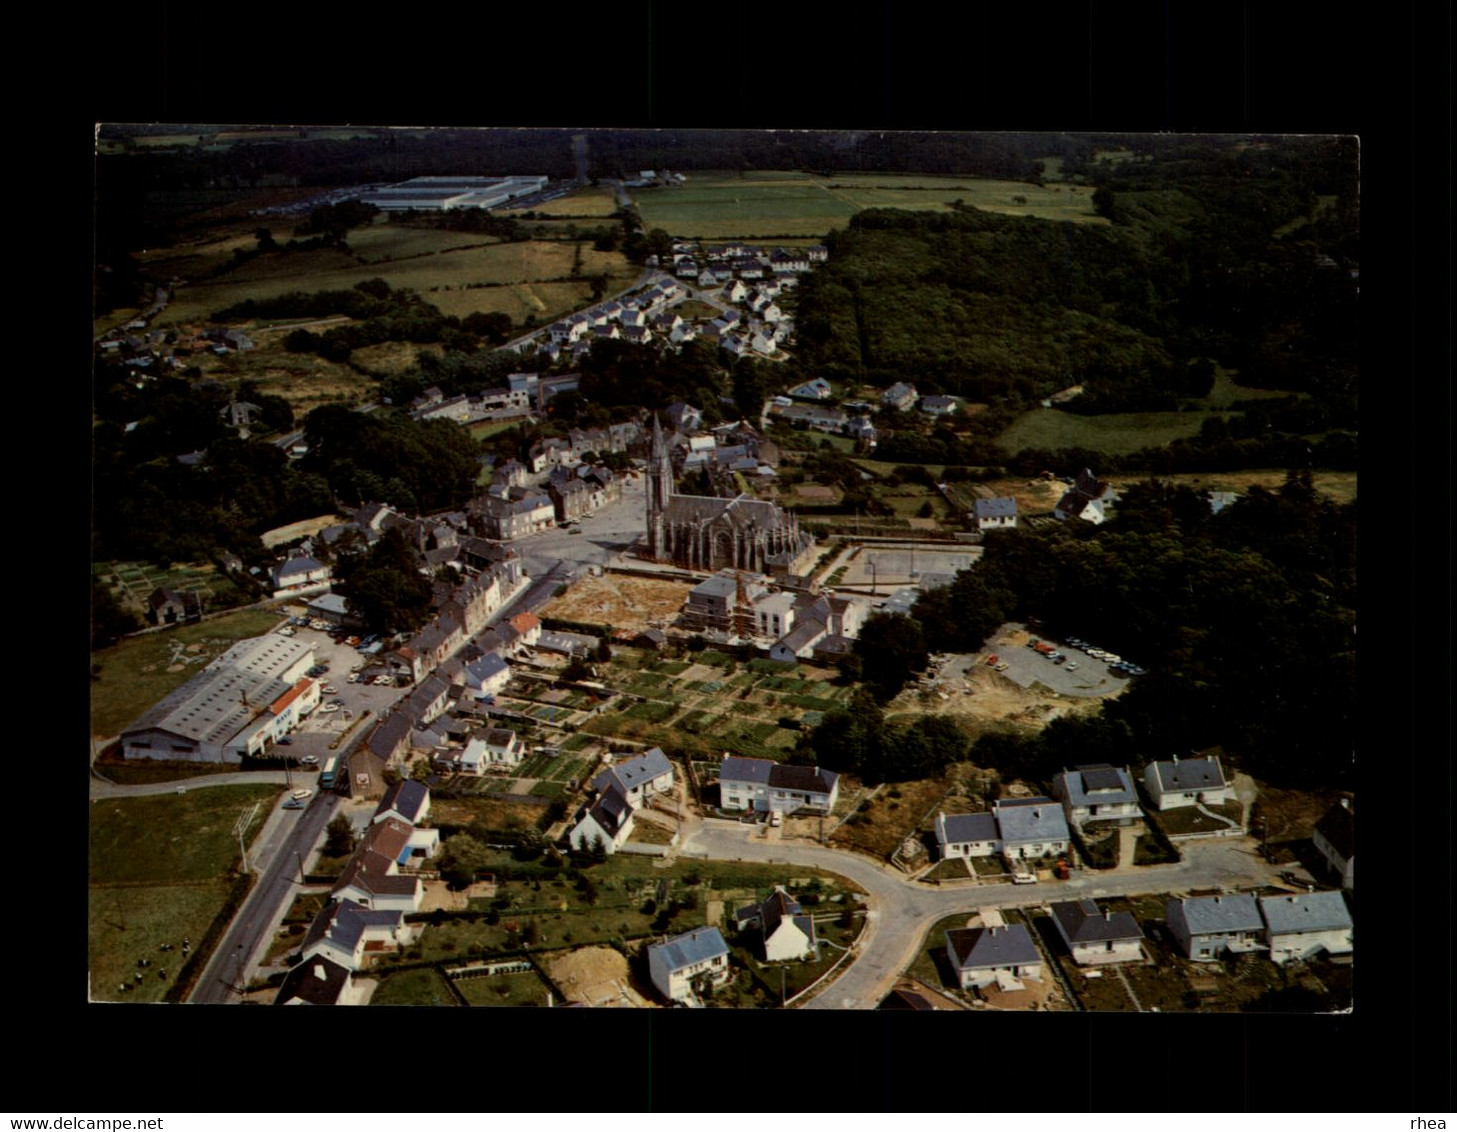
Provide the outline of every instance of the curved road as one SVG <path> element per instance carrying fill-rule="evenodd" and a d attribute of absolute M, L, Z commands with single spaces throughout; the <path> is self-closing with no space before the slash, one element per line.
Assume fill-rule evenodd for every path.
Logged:
<path fill-rule="evenodd" d="M 681 855 L 787 864 L 821 868 L 841 874 L 861 885 L 868 893 L 866 926 L 856 946 L 859 954 L 837 978 L 805 1005 L 810 1009 L 873 1009 L 914 959 L 928 930 L 940 918 L 985 907 L 1029 907 L 1063 899 L 1154 894 L 1203 887 L 1230 887 L 1271 882 L 1274 871 L 1249 849 L 1250 841 L 1233 839 L 1183 846 L 1184 859 L 1177 864 L 1100 873 L 1085 872 L 1073 881 L 1018 887 L 1005 885 L 932 888 L 908 881 L 904 875 L 858 854 L 792 841 L 765 841 L 759 827 L 746 827 L 736 822 L 708 819 L 684 841 Z"/>

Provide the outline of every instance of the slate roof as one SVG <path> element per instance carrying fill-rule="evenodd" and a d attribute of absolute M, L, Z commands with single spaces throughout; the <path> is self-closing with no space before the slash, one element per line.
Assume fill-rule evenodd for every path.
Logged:
<path fill-rule="evenodd" d="M 330 902 L 316 917 L 305 936 L 302 947 L 305 949 L 326 938 L 345 950 L 352 953 L 367 927 L 399 927 L 403 914 L 396 910 L 381 910 L 369 909 L 351 900 Z"/>
<path fill-rule="evenodd" d="M 376 818 L 393 810 L 398 812 L 403 820 L 413 825 L 417 822 L 429 798 L 428 787 L 423 783 L 410 779 L 401 779 L 387 790 L 376 810 Z"/>
<path fill-rule="evenodd" d="M 1067 793 L 1068 800 L 1074 807 L 1110 804 L 1137 801 L 1137 794 L 1131 779 L 1125 770 L 1104 764 L 1093 766 L 1086 766 L 1063 772 L 1060 776 Z"/>
<path fill-rule="evenodd" d="M 1035 964 L 1041 963 L 1041 956 L 1025 925 L 1015 924 L 1008 926 L 949 930 L 945 936 L 951 953 L 959 970 Z"/>
<path fill-rule="evenodd" d="M 978 519 L 1012 517 L 1017 516 L 1017 508 L 1016 499 L 1009 497 L 999 497 L 988 499 L 976 499 L 975 504 L 975 514 Z"/>
<path fill-rule="evenodd" d="M 951 815 L 945 816 L 943 821 L 937 822 L 937 837 L 940 844 L 955 844 L 978 841 L 998 841 L 998 833 L 996 820 L 990 812 L 975 813 Z"/>
<path fill-rule="evenodd" d="M 720 770 L 720 781 L 732 781 L 749 782 L 766 785 L 770 782 L 770 771 L 776 764 L 769 760 L 747 758 L 736 756 L 730 756 L 723 759 Z"/>
<path fill-rule="evenodd" d="M 395 711 L 380 723 L 368 740 L 367 747 L 370 752 L 387 761 L 408 741 L 415 721 L 405 711 Z"/>
<path fill-rule="evenodd" d="M 672 771 L 671 764 L 661 748 L 655 747 L 642 754 L 607 767 L 591 780 L 592 787 L 606 791 L 613 782 L 625 793 Z"/>
<path fill-rule="evenodd" d="M 1091 899 L 1054 903 L 1049 907 L 1060 933 L 1069 945 L 1081 943 L 1142 939 L 1143 934 L 1133 916 L 1128 912 L 1102 913 Z"/>
<path fill-rule="evenodd" d="M 632 812 L 632 808 L 624 795 L 616 789 L 605 790 L 590 809 L 589 814 L 600 828 L 612 838 L 616 838 Z"/>
<path fill-rule="evenodd" d="M 1352 919 L 1341 892 L 1332 890 L 1296 895 L 1269 896 L 1260 899 L 1260 908 L 1266 924 L 1272 934 L 1282 934 L 1351 928 Z"/>
<path fill-rule="evenodd" d="M 658 955 L 670 972 L 680 970 L 710 960 L 719 955 L 727 956 L 728 948 L 718 928 L 705 927 L 678 936 L 659 944 L 651 945 L 649 951 Z"/>
<path fill-rule="evenodd" d="M 906 1010 L 927 1011 L 936 1009 L 930 1001 L 919 993 L 898 988 L 891 991 L 876 1009 L 881 1010 Z"/>
<path fill-rule="evenodd" d="M 1227 784 L 1218 759 L 1200 759 L 1155 762 L 1155 777 L 1163 792 L 1170 793 L 1221 787 Z"/>
<path fill-rule="evenodd" d="M 503 671 L 509 670 L 509 665 L 495 653 L 488 653 L 478 660 L 466 666 L 465 672 L 472 682 L 479 683 L 499 675 Z"/>
<path fill-rule="evenodd" d="M 995 804 L 994 810 L 1001 839 L 1004 843 L 1047 840 L 1067 840 L 1069 833 L 1062 807 L 1051 799 L 1038 798 L 1026 800 L 1017 805 L 1007 805 L 1000 801 Z"/>
<path fill-rule="evenodd" d="M 286 975 L 274 1000 L 274 1005 L 336 1005 L 352 974 L 349 969 L 322 955 L 318 955 L 292 968 Z"/>
<path fill-rule="evenodd" d="M 1189 935 L 1220 934 L 1243 931 L 1259 931 L 1264 925 L 1255 896 L 1249 894 L 1237 893 L 1228 895 L 1168 900 L 1166 908 L 1166 919 L 1172 931 L 1182 924 Z"/>

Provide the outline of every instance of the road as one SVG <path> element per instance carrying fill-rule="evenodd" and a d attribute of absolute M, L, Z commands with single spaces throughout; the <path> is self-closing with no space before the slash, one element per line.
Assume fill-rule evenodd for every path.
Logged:
<path fill-rule="evenodd" d="M 291 901 L 291 895 L 299 883 L 303 860 L 307 859 L 342 801 L 334 794 L 317 795 L 304 811 L 284 811 L 275 806 L 262 833 L 255 840 L 251 851 L 254 866 L 262 875 L 208 962 L 189 1000 L 195 1003 L 219 1004 L 237 1000 L 239 987 L 243 987 L 266 952 L 266 946 Z"/>
<path fill-rule="evenodd" d="M 252 784 L 276 784 L 284 787 L 291 783 L 312 788 L 314 784 L 312 775 L 297 769 L 291 772 L 269 770 L 264 771 L 234 772 L 188 778 L 173 781 L 135 785 L 116 784 L 93 774 L 90 780 L 90 795 L 93 799 L 104 798 L 139 797 L 174 793 L 179 790 L 198 789 L 214 786 Z"/>
<path fill-rule="evenodd" d="M 912 963 L 931 927 L 941 918 L 986 907 L 1029 907 L 1064 899 L 1143 895 L 1202 888 L 1231 888 L 1272 882 L 1277 872 L 1254 853 L 1249 839 L 1221 839 L 1211 842 L 1185 844 L 1180 863 L 1109 874 L 1084 873 L 1072 881 L 1017 887 L 1002 885 L 936 889 L 907 881 L 904 875 L 858 854 L 796 841 L 764 840 L 761 827 L 748 827 L 736 822 L 708 819 L 686 838 L 681 850 L 683 856 L 767 862 L 826 869 L 854 880 L 868 892 L 866 926 L 857 945 L 858 953 L 838 977 L 806 1004 L 807 1009 L 873 1009 L 891 988 L 896 978 Z"/>

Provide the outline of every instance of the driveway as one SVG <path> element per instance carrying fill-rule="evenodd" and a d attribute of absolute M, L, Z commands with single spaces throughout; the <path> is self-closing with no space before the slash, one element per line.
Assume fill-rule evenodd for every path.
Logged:
<path fill-rule="evenodd" d="M 1215 844 L 1190 844 L 1184 848 L 1185 858 L 1177 864 L 1147 867 L 1122 875 L 1085 873 L 1076 880 L 1018 887 L 998 886 L 951 890 L 917 887 L 902 874 L 861 855 L 797 841 L 764 841 L 755 827 L 707 818 L 683 843 L 681 855 L 823 868 L 847 877 L 865 889 L 868 894 L 866 924 L 847 969 L 807 1003 L 806 1009 L 873 1009 L 919 952 L 928 931 L 941 918 L 965 911 L 968 915 L 985 907 L 1033 907 L 1060 900 L 1154 894 L 1208 887 L 1230 888 L 1269 882 L 1275 874 L 1256 854 L 1249 839 L 1227 839 Z"/>

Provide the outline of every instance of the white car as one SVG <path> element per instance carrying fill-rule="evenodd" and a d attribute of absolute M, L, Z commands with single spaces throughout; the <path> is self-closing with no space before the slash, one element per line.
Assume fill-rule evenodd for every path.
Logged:
<path fill-rule="evenodd" d="M 1065 671 L 1072 671 L 1076 670 L 1079 666 L 1077 662 L 1069 662 L 1065 667 Z"/>
<path fill-rule="evenodd" d="M 373 683 L 378 686 L 391 686 L 395 683 L 393 677 L 381 675 L 374 678 Z"/>
<path fill-rule="evenodd" d="M 321 714 L 328 714 L 340 711 L 339 705 L 330 703 L 322 705 L 318 710 L 319 710 Z"/>
<path fill-rule="evenodd" d="M 312 796 L 313 790 L 304 788 L 293 791 L 292 798 L 302 801 Z"/>

